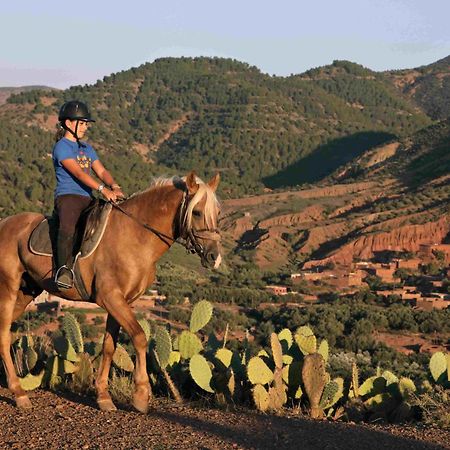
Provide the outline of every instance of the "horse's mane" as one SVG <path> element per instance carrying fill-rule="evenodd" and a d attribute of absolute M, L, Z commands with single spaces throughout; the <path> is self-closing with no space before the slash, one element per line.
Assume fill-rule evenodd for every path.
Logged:
<path fill-rule="evenodd" d="M 217 227 L 217 219 L 219 206 L 219 202 L 214 191 L 211 188 L 211 187 L 198 177 L 195 178 L 199 186 L 198 190 L 190 201 L 186 213 L 184 220 L 184 225 L 189 229 L 192 223 L 192 215 L 195 207 L 204 197 L 205 199 L 204 213 L 206 225 L 208 229 L 213 229 Z M 183 191 L 187 189 L 185 181 L 186 177 L 181 178 L 177 176 L 171 177 L 160 177 L 162 176 L 153 178 L 149 187 L 143 191 L 137 192 L 130 196 L 128 200 L 163 187 L 172 186 Z"/>

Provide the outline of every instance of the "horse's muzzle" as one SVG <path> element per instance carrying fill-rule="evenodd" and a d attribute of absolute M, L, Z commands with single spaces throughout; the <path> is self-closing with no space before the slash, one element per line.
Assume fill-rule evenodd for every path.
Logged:
<path fill-rule="evenodd" d="M 221 254 L 218 252 L 207 252 L 201 260 L 202 265 L 206 268 L 209 268 L 216 269 L 220 266 L 222 259 Z"/>

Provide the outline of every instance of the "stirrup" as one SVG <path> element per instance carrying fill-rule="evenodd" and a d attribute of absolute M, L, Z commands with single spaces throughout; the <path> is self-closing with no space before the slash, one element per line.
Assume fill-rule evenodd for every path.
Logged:
<path fill-rule="evenodd" d="M 65 265 L 63 265 L 56 272 L 54 280 L 58 288 L 65 289 L 71 289 L 73 286 L 74 273 L 72 269 L 71 269 Z M 64 279 L 65 278 L 69 278 L 69 277 L 65 277 L 63 276 L 70 273 L 70 279 Z M 64 270 L 60 275 L 60 273 L 64 268 Z M 63 279 L 59 279 L 61 275 Z"/>

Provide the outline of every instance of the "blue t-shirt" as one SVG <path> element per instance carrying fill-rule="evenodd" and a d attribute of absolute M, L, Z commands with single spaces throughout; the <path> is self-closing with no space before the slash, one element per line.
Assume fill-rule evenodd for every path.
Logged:
<path fill-rule="evenodd" d="M 74 194 L 86 196 L 91 196 L 92 189 L 85 185 L 67 171 L 61 163 L 63 160 L 72 159 L 76 160 L 82 170 L 90 175 L 92 163 L 98 159 L 96 152 L 89 144 L 83 142 L 84 147 L 79 147 L 77 143 L 63 137 L 54 145 L 52 153 L 53 164 L 55 170 L 57 183 L 55 191 L 55 198 L 61 195 L 70 194 Z"/>

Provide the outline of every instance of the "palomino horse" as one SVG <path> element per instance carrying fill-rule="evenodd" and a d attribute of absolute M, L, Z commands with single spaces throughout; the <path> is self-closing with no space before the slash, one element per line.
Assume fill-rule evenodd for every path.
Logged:
<path fill-rule="evenodd" d="M 178 178 L 157 180 L 145 191 L 134 195 L 112 210 L 102 240 L 93 254 L 80 262 L 80 270 L 86 286 L 94 301 L 108 312 L 102 352 L 102 359 L 95 383 L 99 408 L 106 411 L 116 409 L 108 391 L 108 376 L 119 332 L 121 327 L 129 334 L 136 352 L 133 401 L 134 408 L 147 413 L 151 392 L 146 365 L 146 337 L 129 305 L 141 296 L 155 278 L 155 264 L 177 238 L 185 238 L 187 248 L 199 254 L 203 265 L 217 267 L 221 260 L 217 227 L 219 208 L 215 193 L 220 180 L 218 174 L 207 183 L 202 183 L 192 171 L 184 181 Z M 11 323 L 21 315 L 29 303 L 44 289 L 70 300 L 82 300 L 75 288 L 59 293 L 51 280 L 52 262 L 50 257 L 35 255 L 29 251 L 28 240 L 31 232 L 43 219 L 42 215 L 34 213 L 22 213 L 0 220 L 0 354 L 6 371 L 8 387 L 14 395 L 17 406 L 24 408 L 31 407 L 31 402 L 19 382 L 10 353 L 11 336 L 10 331 Z"/>

